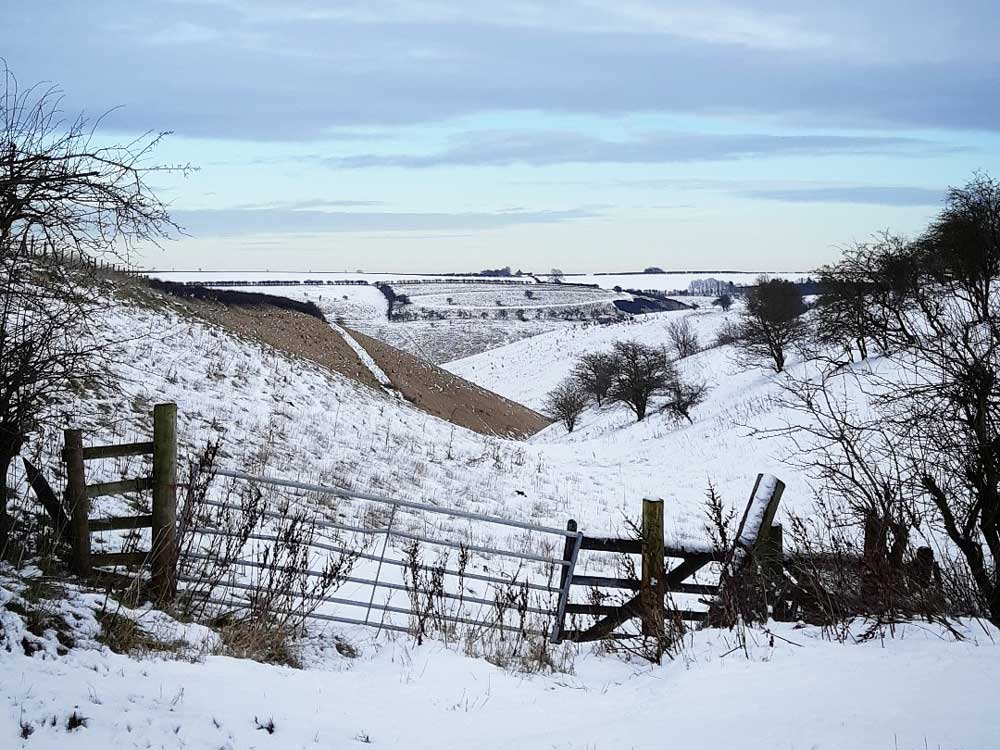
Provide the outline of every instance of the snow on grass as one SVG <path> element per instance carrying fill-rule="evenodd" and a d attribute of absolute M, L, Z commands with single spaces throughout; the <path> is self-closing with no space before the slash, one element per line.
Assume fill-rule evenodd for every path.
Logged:
<path fill-rule="evenodd" d="M 958 626 L 966 640 L 955 641 L 935 626 L 899 625 L 893 638 L 859 644 L 830 642 L 818 628 L 771 624 L 771 634 L 751 629 L 745 652 L 730 631 L 699 631 L 690 635 L 676 658 L 658 667 L 582 652 L 573 675 L 518 675 L 429 642 L 418 648 L 410 638 L 356 634 L 357 658 L 342 656 L 334 647 L 334 633 L 315 634 L 306 671 L 215 655 L 214 641 L 174 621 L 174 633 L 194 655 L 178 659 L 168 651 L 137 659 L 114 653 L 96 641 L 99 598 L 67 590 L 55 608 L 78 640 L 76 648 L 61 654 L 53 631 L 31 637 L 18 615 L 1 608 L 16 597 L 8 580 L 0 583 L 0 613 L 4 627 L 0 650 L 0 733 L 4 747 L 102 749 L 110 747 L 227 748 L 266 747 L 295 748 L 371 746 L 412 750 L 450 748 L 660 748 L 669 743 L 689 747 L 890 749 L 991 748 L 1000 734 L 1000 717 L 989 698 L 1000 663 L 999 631 L 971 623 Z M 45 645 L 33 657 L 26 656 L 17 639 L 27 636 Z M 126 609 L 122 614 L 146 624 L 150 614 Z M 170 638 L 166 618 L 157 632 Z"/>
<path fill-rule="evenodd" d="M 624 295 L 599 289 L 589 289 L 564 285 L 542 284 L 519 285 L 482 283 L 484 284 L 406 284 L 393 287 L 397 292 L 409 296 L 414 307 L 453 312 L 460 310 L 495 310 L 499 307 L 519 308 L 534 312 L 539 309 L 607 305 L 616 299 L 630 299 L 631 295 Z"/>
<path fill-rule="evenodd" d="M 193 319 L 130 304 L 116 304 L 102 318 L 105 337 L 123 341 L 113 369 L 122 382 L 120 391 L 81 400 L 72 417 L 91 443 L 147 439 L 152 404 L 162 401 L 178 402 L 182 455 L 190 456 L 211 437 L 222 437 L 222 466 L 234 469 L 263 465 L 276 475 L 564 527 L 574 517 L 585 531 L 618 533 L 626 529 L 625 517 L 637 517 L 642 496 L 665 497 L 668 530 L 680 538 L 704 538 L 703 494 L 710 479 L 728 503 L 742 510 L 759 471 L 775 474 L 788 484 L 782 507 L 809 511 L 813 500 L 807 482 L 783 463 L 781 443 L 751 439 L 740 426 L 766 418 L 778 388 L 773 377 L 759 370 L 740 371 L 728 349 L 711 349 L 683 361 L 684 372 L 701 375 L 713 388 L 709 401 L 695 411 L 695 425 L 680 424 L 657 413 L 638 425 L 622 407 L 588 411 L 572 436 L 555 424 L 527 443 L 482 436 L 433 417 L 383 393 Z M 721 313 L 696 311 L 646 316 L 629 325 L 581 327 L 542 335 L 504 348 L 522 354 L 499 360 L 501 376 L 485 382 L 473 373 L 470 379 L 532 405 L 569 369 L 576 355 L 627 337 L 663 344 L 667 322 L 686 315 L 704 338 L 725 318 Z M 135 457 L 121 464 L 94 465 L 95 479 L 121 479 L 146 470 Z M 58 434 L 49 438 L 50 465 L 57 471 Z"/>
<path fill-rule="evenodd" d="M 735 319 L 735 313 L 724 314 L 708 309 L 693 310 L 642 315 L 615 324 L 581 323 L 563 327 L 551 332 L 445 364 L 445 369 L 490 390 L 535 409 L 542 409 L 546 394 L 568 376 L 579 357 L 590 352 L 609 350 L 614 343 L 634 339 L 650 346 L 670 347 L 668 328 L 672 322 L 684 317 L 690 322 L 702 345 L 710 345 L 723 322 Z"/>
<path fill-rule="evenodd" d="M 257 291 L 315 303 L 331 323 L 338 322 L 433 363 L 443 362 L 483 351 L 560 327 L 567 324 L 559 319 L 535 319 L 538 310 L 532 311 L 527 320 L 520 320 L 509 309 L 507 319 L 483 318 L 478 315 L 473 319 L 387 321 L 387 299 L 374 286 L 268 286 Z M 505 308 L 495 307 L 495 295 L 483 296 L 478 296 L 491 317 Z M 436 290 L 448 285 L 425 285 L 423 289 Z M 427 294 L 432 304 L 436 304 L 437 295 Z M 449 308 L 454 314 L 460 309 L 472 313 L 468 308 Z M 448 295 L 444 295 L 439 302 L 445 306 Z M 465 290 L 475 285 L 457 285 Z M 522 300 L 529 302 L 519 290 Z M 607 301 L 596 304 L 606 305 Z"/>
<path fill-rule="evenodd" d="M 0 579 L 0 736 L 5 746 L 33 748 L 180 747 L 336 747 L 366 744 L 389 748 L 657 748 L 669 745 L 756 748 L 989 748 L 1000 734 L 1000 717 L 988 699 L 1000 662 L 997 630 L 971 623 L 958 625 L 966 640 L 956 642 L 934 625 L 898 625 L 892 638 L 859 644 L 830 642 L 818 628 L 771 624 L 772 634 L 752 629 L 745 653 L 731 631 L 695 630 L 676 659 L 657 668 L 581 650 L 571 674 L 525 676 L 428 641 L 418 648 L 409 637 L 338 626 L 312 629 L 301 655 L 306 671 L 217 656 L 218 641 L 201 627 L 177 624 L 160 612 L 121 610 L 166 641 L 186 640 L 181 659 L 154 653 L 142 661 L 112 653 L 96 639 L 103 597 L 68 589 L 49 609 L 75 633 L 76 646 L 67 653 L 51 627 L 35 635 L 16 611 L 25 602 L 15 581 Z M 748 437 L 745 425 L 779 425 L 786 416 L 775 405 L 780 381 L 768 372 L 737 368 L 730 348 L 712 348 L 680 362 L 685 375 L 704 377 L 714 389 L 689 426 L 655 414 L 639 425 L 620 407 L 589 411 L 573 435 L 554 425 L 527 443 L 487 438 L 435 419 L 391 397 L 193 319 L 128 303 L 116 303 L 98 321 L 104 337 L 121 343 L 111 370 L 121 378 L 120 390 L 84 398 L 66 411 L 92 444 L 147 437 L 151 404 L 161 400 L 179 403 L 181 455 L 187 457 L 211 436 L 223 436 L 223 467 L 265 466 L 274 474 L 560 526 L 573 516 L 587 532 L 621 533 L 625 516 L 636 517 L 642 495 L 665 497 L 666 531 L 672 537 L 703 538 L 703 491 L 711 479 L 728 502 L 742 509 L 758 472 L 772 473 L 787 482 L 782 508 L 809 509 L 810 495 L 805 479 L 780 462 L 781 445 Z M 578 326 L 514 345 L 478 362 L 499 389 L 517 381 L 529 402 L 567 371 L 573 357 L 628 337 L 665 346 L 667 322 L 686 315 L 706 341 L 725 319 L 721 313 L 696 311 L 648 316 L 626 326 Z M 410 514 L 403 523 L 431 534 L 494 543 L 478 525 L 434 521 Z M 87 464 L 92 480 L 140 475 L 149 468 L 130 461 Z M 94 515 L 115 514 L 125 500 L 101 499 Z M 47 471 L 57 468 L 58 438 L 49 435 Z M 347 659 L 332 646 L 346 638 L 361 656 Z M 600 560 L 583 555 L 578 570 L 600 569 Z M 496 561 L 476 556 L 474 564 L 495 571 Z M 70 730 L 66 725 L 74 713 L 87 721 Z"/>

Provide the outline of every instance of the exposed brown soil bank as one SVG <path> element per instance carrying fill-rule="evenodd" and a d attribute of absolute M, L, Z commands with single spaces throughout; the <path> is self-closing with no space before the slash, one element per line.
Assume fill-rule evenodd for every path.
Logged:
<path fill-rule="evenodd" d="M 483 434 L 523 438 L 533 434 L 549 424 L 549 420 L 524 406 L 508 400 L 408 354 L 351 329 L 350 334 L 364 348 L 402 396 L 419 408 L 435 416 Z M 173 302 L 195 315 L 225 328 L 239 335 L 258 340 L 286 353 L 310 360 L 382 393 L 384 389 L 346 341 L 326 323 L 309 315 L 268 305 L 250 306 L 228 305 L 211 300 L 179 299 Z"/>
<path fill-rule="evenodd" d="M 367 352 L 405 398 L 429 413 L 478 432 L 520 438 L 528 437 L 550 424 L 549 420 L 531 409 L 496 394 L 415 357 L 359 332 L 345 328 Z"/>

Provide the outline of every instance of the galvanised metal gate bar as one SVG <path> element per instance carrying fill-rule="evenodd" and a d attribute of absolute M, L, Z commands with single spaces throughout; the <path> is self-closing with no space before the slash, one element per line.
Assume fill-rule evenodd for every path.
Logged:
<path fill-rule="evenodd" d="M 559 642 L 576 559 L 584 537 L 572 521 L 566 530 L 478 513 L 293 480 L 256 475 L 232 470 L 217 470 L 216 475 L 267 485 L 286 488 L 346 499 L 378 503 L 392 507 L 394 519 L 396 510 L 402 508 L 523 530 L 534 534 L 556 536 L 565 539 L 566 554 L 561 558 L 493 546 L 477 545 L 395 529 L 392 522 L 383 528 L 367 528 L 316 518 L 305 519 L 316 528 L 350 532 L 372 537 L 383 535 L 386 543 L 379 556 L 350 549 L 329 538 L 312 542 L 310 546 L 324 551 L 348 554 L 379 564 L 374 578 L 346 576 L 342 582 L 371 586 L 371 595 L 366 601 L 337 597 L 315 597 L 316 601 L 399 614 L 417 615 L 413 609 L 375 603 L 374 596 L 378 589 L 407 592 L 412 589 L 404 584 L 381 580 L 382 565 L 406 569 L 408 562 L 386 556 L 389 540 L 394 537 L 426 544 L 515 560 L 557 566 L 560 571 L 559 586 L 452 569 L 445 566 L 438 568 L 443 575 L 477 581 L 498 586 L 509 586 L 558 595 L 554 608 L 524 606 L 522 611 L 551 616 L 556 626 L 549 631 L 529 630 L 500 623 L 487 623 L 455 614 L 442 618 L 451 622 L 474 625 L 487 625 L 503 630 L 548 637 L 552 642 Z M 394 630 L 409 630 L 390 623 L 373 623 L 355 618 L 311 612 L 308 616 L 323 620 L 353 624 L 370 624 Z M 444 598 L 472 604 L 493 605 L 494 601 L 473 595 L 442 592 Z M 198 526 L 190 531 L 210 536 L 237 536 L 233 532 L 223 529 Z M 217 605 L 244 607 L 250 606 L 245 602 L 212 598 L 206 600 Z M 276 542 L 279 536 L 263 533 L 245 535 L 248 540 Z M 202 504 L 240 512 L 243 506 L 206 500 Z M 226 562 L 233 567 L 265 567 L 251 560 L 240 559 Z M 288 515 L 259 508 L 256 513 L 266 518 L 283 519 Z M 221 585 L 232 589 L 253 590 L 252 586 L 232 581 Z M 186 558 L 211 562 L 211 556 L 188 552 Z M 199 580 L 182 575 L 179 580 L 196 584 Z M 319 571 L 300 571 L 306 576 L 321 576 Z"/>

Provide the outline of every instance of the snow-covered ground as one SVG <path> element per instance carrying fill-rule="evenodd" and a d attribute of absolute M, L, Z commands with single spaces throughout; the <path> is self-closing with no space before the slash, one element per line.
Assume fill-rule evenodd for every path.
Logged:
<path fill-rule="evenodd" d="M 519 675 L 430 642 L 418 647 L 410 638 L 354 634 L 355 658 L 338 653 L 331 633 L 317 632 L 303 648 L 310 668 L 298 670 L 215 655 L 214 635 L 202 627 L 179 624 L 147 610 L 118 609 L 117 613 L 177 642 L 180 657 L 153 653 L 139 659 L 116 654 L 95 640 L 101 629 L 94 615 L 106 608 L 103 596 L 68 590 L 52 601 L 48 615 L 63 619 L 77 645 L 66 654 L 52 630 L 34 636 L 16 614 L 0 607 L 0 733 L 3 747 L 103 750 L 110 747 L 203 748 L 295 748 L 372 746 L 412 750 L 454 748 L 660 748 L 666 746 L 876 750 L 996 747 L 1000 721 L 991 698 L 1000 664 L 1000 631 L 972 623 L 958 626 L 965 640 L 957 641 L 935 626 L 899 625 L 893 637 L 861 643 L 831 641 L 817 628 L 774 623 L 769 630 L 749 630 L 745 650 L 731 631 L 692 632 L 673 659 L 658 667 L 582 650 L 571 674 Z M 9 578 L 0 577 L 0 605 L 23 603 Z M 67 729 L 73 714 L 83 721 Z"/>
<path fill-rule="evenodd" d="M 536 409 L 543 408 L 546 394 L 570 373 L 579 357 L 588 353 L 610 349 L 615 342 L 635 339 L 649 346 L 670 347 L 668 326 L 682 317 L 688 320 L 702 345 L 710 345 L 724 322 L 737 320 L 735 311 L 725 314 L 708 306 L 694 310 L 647 314 L 613 324 L 578 323 L 465 358 L 445 364 L 445 369 L 495 392 Z M 719 376 L 728 376 L 735 368 L 730 365 L 732 351 L 727 349 L 713 363 L 706 363 L 709 369 L 720 369 Z"/>
<path fill-rule="evenodd" d="M 775 385 L 763 371 L 738 372 L 728 349 L 709 350 L 685 362 L 685 367 L 700 368 L 715 387 L 711 401 L 695 413 L 695 425 L 678 425 L 659 413 L 636 425 L 621 407 L 587 414 L 580 429 L 571 435 L 555 425 L 527 443 L 482 436 L 433 417 L 393 397 L 193 319 L 131 303 L 111 306 L 100 321 L 104 337 L 120 342 L 112 367 L 121 389 L 88 397 L 66 408 L 65 420 L 87 430 L 86 439 L 94 443 L 140 440 L 148 433 L 150 405 L 166 400 L 178 403 L 182 452 L 190 456 L 211 437 L 222 437 L 222 466 L 236 469 L 264 464 L 274 474 L 564 527 L 570 517 L 592 532 L 623 530 L 626 516 L 636 517 L 642 496 L 662 496 L 669 502 L 668 524 L 679 537 L 704 535 L 703 498 L 709 478 L 730 504 L 743 508 L 758 472 L 772 473 L 787 481 L 786 507 L 809 509 L 812 499 L 806 482 L 781 462 L 781 445 L 747 438 L 736 426 L 767 410 Z M 720 312 L 694 312 L 643 317 L 633 325 L 567 328 L 571 349 L 542 335 L 511 346 L 526 347 L 532 356 L 516 359 L 519 368 L 486 386 L 506 395 L 505 383 L 524 382 L 534 395 L 524 401 L 534 404 L 571 365 L 574 355 L 618 338 L 634 337 L 660 343 L 670 315 L 688 315 L 707 336 L 725 318 Z M 104 466 L 110 480 L 126 477 L 141 469 L 134 458 Z M 57 470 L 58 434 L 47 440 L 48 462 Z"/>
<path fill-rule="evenodd" d="M 997 631 L 972 622 L 961 627 L 966 640 L 957 641 L 935 626 L 907 625 L 872 643 L 832 642 L 818 628 L 773 624 L 770 633 L 754 629 L 744 652 L 732 631 L 694 631 L 677 657 L 658 668 L 586 648 L 562 647 L 568 673 L 526 676 L 430 640 L 419 647 L 407 636 L 337 625 L 313 628 L 300 656 L 304 671 L 217 656 L 214 636 L 201 628 L 170 623 L 154 612 L 127 612 L 165 637 L 192 640 L 180 659 L 154 655 L 140 661 L 111 653 L 95 642 L 94 612 L 105 597 L 69 591 L 53 612 L 70 615 L 78 646 L 61 655 L 52 632 L 24 647 L 24 623 L 13 611 L 0 609 L 0 736 L 4 746 L 43 747 L 332 747 L 371 743 L 383 747 L 653 748 L 670 744 L 757 748 L 991 748 L 1000 734 L 1000 717 L 987 698 L 1000 661 Z M 121 380 L 121 390 L 93 394 L 65 407 L 64 422 L 85 428 L 88 444 L 142 439 L 148 434 L 150 406 L 162 400 L 179 403 L 182 461 L 212 437 L 223 437 L 222 466 L 264 468 L 268 473 L 562 527 L 572 516 L 586 532 L 622 532 L 646 495 L 666 498 L 667 534 L 687 539 L 704 539 L 704 489 L 711 480 L 729 504 L 742 509 L 758 471 L 776 474 L 788 484 L 781 509 L 808 513 L 813 504 L 809 482 L 781 460 L 788 446 L 748 436 L 749 427 L 780 424 L 787 416 L 775 404 L 779 384 L 774 374 L 736 367 L 730 347 L 713 347 L 680 362 L 686 376 L 706 380 L 713 389 L 688 426 L 655 413 L 638 425 L 623 408 L 590 409 L 574 434 L 555 424 L 525 443 L 485 437 L 436 419 L 393 397 L 192 319 L 129 301 L 110 304 L 98 324 L 104 338 L 120 342 L 111 369 Z M 524 403 L 535 406 L 580 355 L 628 338 L 667 346 L 667 324 L 688 317 L 703 343 L 709 343 L 728 315 L 705 308 L 643 317 L 628 325 L 571 325 L 449 366 L 454 371 Z M 401 523 L 433 535 L 490 543 L 472 524 L 429 519 L 412 512 Z M 134 460 L 94 465 L 91 481 L 137 476 L 145 469 Z M 42 461 L 56 477 L 58 435 L 43 440 Z M 93 515 L 120 513 L 122 500 L 101 499 Z M 7 605 L 20 584 L 8 576 L 0 581 L 0 596 Z M 358 658 L 343 657 L 332 645 L 339 639 L 357 647 Z M 74 710 L 88 721 L 70 732 L 65 725 Z M 105 534 L 94 546 L 114 548 L 121 539 Z M 581 570 L 600 569 L 601 561 L 584 556 Z M 26 724 L 31 736 L 17 739 Z"/>
<path fill-rule="evenodd" d="M 315 303 L 331 322 L 337 321 L 433 363 L 438 363 L 484 351 L 572 324 L 562 318 L 568 314 L 586 314 L 617 315 L 612 300 L 632 297 L 613 292 L 547 284 L 410 283 L 393 284 L 394 292 L 409 296 L 411 303 L 406 309 L 408 315 L 428 318 L 387 321 L 387 300 L 375 286 L 272 285 L 256 290 Z M 525 297 L 525 291 L 531 291 L 532 297 Z"/>

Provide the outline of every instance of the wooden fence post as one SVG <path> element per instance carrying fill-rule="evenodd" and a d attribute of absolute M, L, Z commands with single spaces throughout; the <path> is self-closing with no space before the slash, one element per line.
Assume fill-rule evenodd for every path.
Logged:
<path fill-rule="evenodd" d="M 172 601 L 176 594 L 176 564 L 177 560 L 176 533 L 177 433 L 176 428 L 177 404 L 156 404 L 153 413 L 152 515 L 152 546 L 151 551 L 152 573 L 152 594 L 155 602 L 165 603 Z"/>
<path fill-rule="evenodd" d="M 642 517 L 642 555 L 640 593 L 642 604 L 642 631 L 644 635 L 662 636 L 664 630 L 664 601 L 666 576 L 664 550 L 664 512 L 662 499 L 644 498 Z"/>
<path fill-rule="evenodd" d="M 72 546 L 71 567 L 77 575 L 87 575 L 91 573 L 89 514 L 90 503 L 87 495 L 83 451 L 82 431 L 78 429 L 66 429 L 64 433 L 64 445 L 63 458 L 67 468 L 66 503 L 70 510 L 70 522 Z"/>
<path fill-rule="evenodd" d="M 784 565 L 783 542 L 783 527 L 779 524 L 772 524 L 769 528 L 761 546 L 759 557 L 760 570 L 767 593 L 771 610 L 770 614 L 776 620 L 782 621 L 787 618 L 787 611 L 784 595 Z"/>
<path fill-rule="evenodd" d="M 767 530 L 761 541 L 760 561 L 762 574 L 769 583 L 780 580 L 783 570 L 783 530 L 781 524 L 772 524 Z"/>

